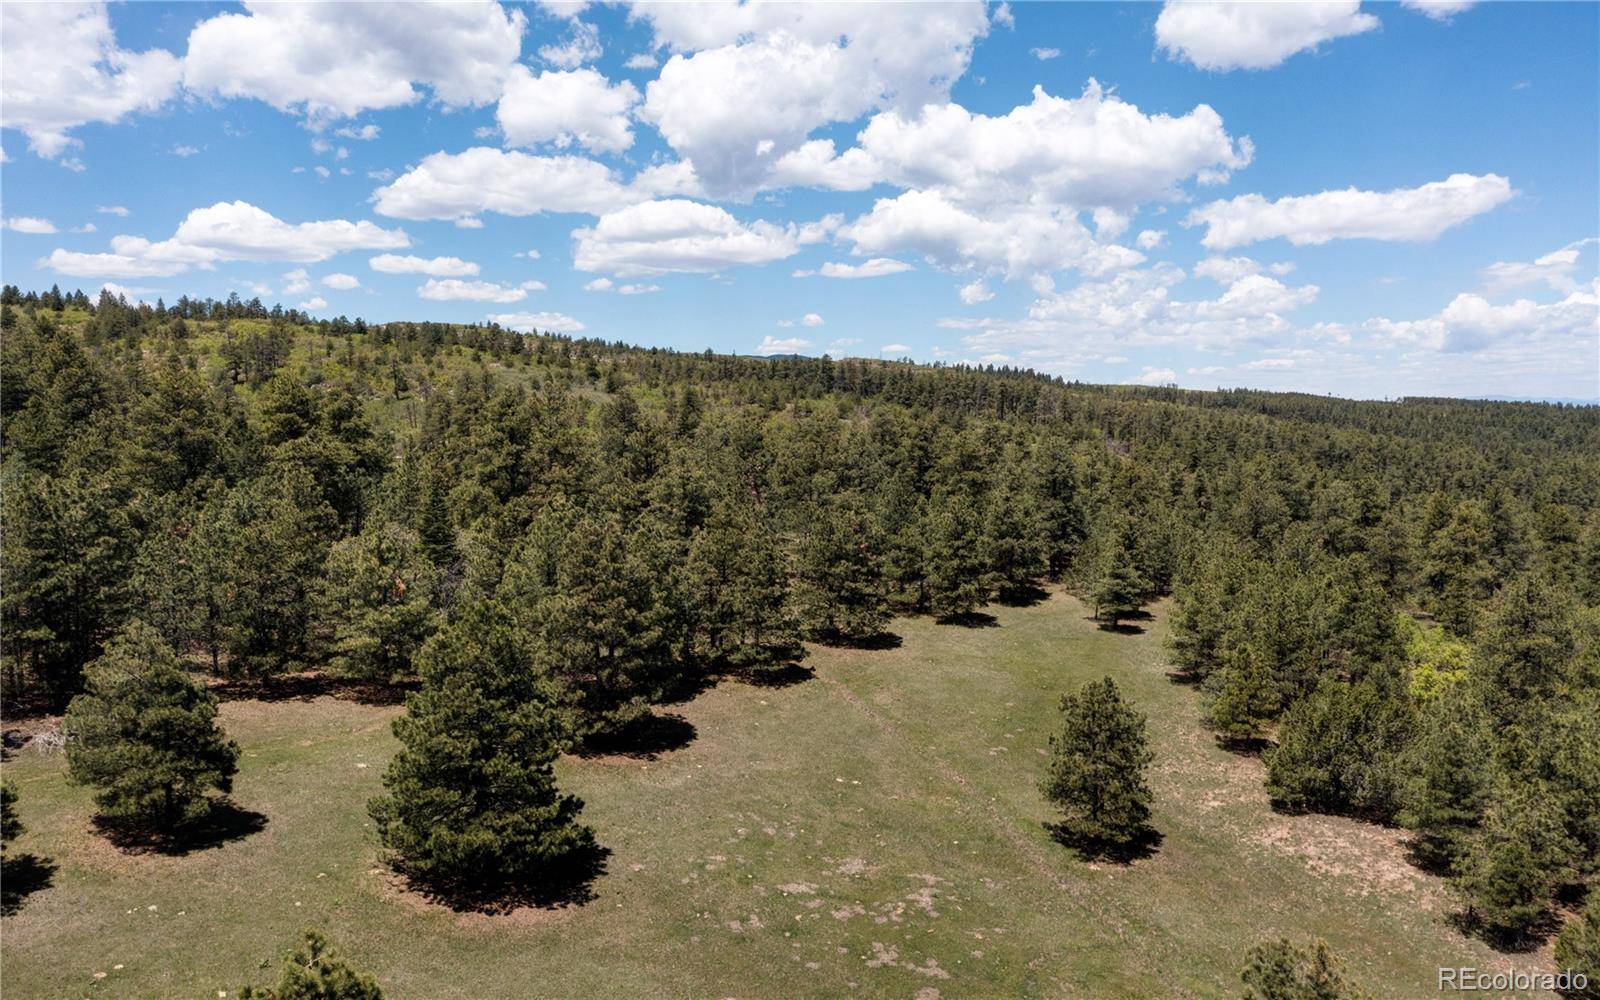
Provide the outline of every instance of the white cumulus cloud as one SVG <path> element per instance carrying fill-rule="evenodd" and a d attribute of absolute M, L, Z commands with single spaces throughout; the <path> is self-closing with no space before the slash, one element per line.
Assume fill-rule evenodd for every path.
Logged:
<path fill-rule="evenodd" d="M 526 14 L 488 0 L 409 5 L 401 16 L 384 4 L 328 2 L 272 3 L 246 2 L 246 13 L 223 13 L 199 23 L 191 32 L 183 72 L 185 87 L 198 94 L 224 98 L 255 98 L 283 111 L 304 113 L 314 125 L 367 111 L 408 105 L 422 98 L 424 87 L 438 102 L 451 107 L 476 106 L 495 100 L 520 52 Z"/>
<path fill-rule="evenodd" d="M 1171 56 L 1207 70 L 1264 69 L 1276 66 L 1293 55 L 1328 41 L 1373 30 L 1379 26 L 1378 18 L 1360 11 L 1359 0 L 1296 0 L 1292 2 L 1245 3 L 1220 0 L 1168 0 L 1156 21 L 1155 32 L 1159 47 Z"/>
<path fill-rule="evenodd" d="M 1501 205 L 1515 194 L 1507 178 L 1495 174 L 1475 175 L 1461 173 L 1416 187 L 1379 192 L 1351 188 L 1269 201 L 1257 193 L 1214 202 L 1191 211 L 1184 224 L 1208 227 L 1202 243 L 1215 251 L 1283 236 L 1295 245 L 1316 245 L 1336 239 L 1367 239 L 1420 242 L 1434 239 L 1446 230 Z"/>
<path fill-rule="evenodd" d="M 679 199 L 644 202 L 602 215 L 593 227 L 574 230 L 574 264 L 579 270 L 608 272 L 623 277 L 659 275 L 674 272 L 713 272 L 737 265 L 759 265 L 792 256 L 807 237 L 802 227 L 778 225 L 760 220 L 745 224 L 720 207 Z"/>
<path fill-rule="evenodd" d="M 612 83 L 591 68 L 568 71 L 546 71 L 536 75 L 521 65 L 514 67 L 496 111 L 496 119 L 508 145 L 533 146 L 547 142 L 561 149 L 576 144 L 596 152 L 622 152 L 634 143 L 629 119 L 633 107 L 639 100 L 639 93 L 631 82 Z"/>
<path fill-rule="evenodd" d="M 585 324 L 567 314 L 556 312 L 518 312 L 512 313 L 489 314 L 488 319 L 500 325 L 519 332 L 576 333 L 586 329 Z"/>
<path fill-rule="evenodd" d="M 463 220 L 486 210 L 512 216 L 528 216 L 544 212 L 602 214 L 634 200 L 606 166 L 590 159 L 573 156 L 541 156 L 486 147 L 474 147 L 457 154 L 436 152 L 373 194 L 372 200 L 377 213 L 397 218 Z"/>
<path fill-rule="evenodd" d="M 156 110 L 175 93 L 181 72 L 181 60 L 160 48 L 138 53 L 119 48 L 104 3 L 0 3 L 0 35 L 7 39 L 4 58 L 0 63 L 0 126 L 19 129 L 27 138 L 30 149 L 42 156 L 55 157 L 79 142 L 69 134 L 78 126 L 96 122 L 114 123 L 135 112 Z"/>
<path fill-rule="evenodd" d="M 440 256 L 429 259 L 411 255 L 382 254 L 369 259 L 369 265 L 374 271 L 393 274 L 424 274 L 435 277 L 468 277 L 477 275 L 480 269 L 478 264 L 451 256 Z"/>

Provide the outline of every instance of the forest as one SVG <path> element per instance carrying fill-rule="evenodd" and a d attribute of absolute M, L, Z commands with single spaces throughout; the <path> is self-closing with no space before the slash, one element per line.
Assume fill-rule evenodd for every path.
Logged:
<path fill-rule="evenodd" d="M 216 721 L 218 698 L 323 677 L 405 699 L 381 793 L 365 806 L 388 864 L 411 884 L 472 909 L 565 898 L 599 869 L 605 845 L 555 771 L 561 754 L 625 749 L 657 735 L 661 706 L 730 677 L 771 684 L 805 673 L 817 649 L 871 650 L 895 642 L 891 622 L 909 616 L 979 635 L 996 607 L 1026 607 L 1059 590 L 1077 596 L 1110 634 L 1136 629 L 1158 601 L 1170 616 L 1170 684 L 1189 689 L 1218 745 L 1262 764 L 1266 792 L 1283 815 L 1328 814 L 1405 831 L 1413 865 L 1448 882 L 1461 930 L 1503 951 L 1552 947 L 1563 968 L 1600 969 L 1600 675 L 1600 407 L 1413 398 L 1381 402 L 1278 393 L 1089 385 L 1013 368 L 682 352 L 478 325 L 321 319 L 237 298 L 147 303 L 7 286 L 0 298 L 3 681 L 6 720 L 58 717 L 73 780 L 91 787 L 108 835 L 121 843 L 179 837 L 225 805 L 240 750 Z M 1045 795 L 1067 809 L 1060 836 L 1090 853 L 1148 835 L 1143 726 L 1109 680 L 1067 693 L 1055 757 L 1038 765 Z M 1277 975 L 1314 977 L 1323 957 L 1284 946 L 1252 957 L 1256 987 Z M 29 823 L 29 798 L 6 786 L 6 838 Z M 347 996 L 378 995 L 349 970 Z"/>

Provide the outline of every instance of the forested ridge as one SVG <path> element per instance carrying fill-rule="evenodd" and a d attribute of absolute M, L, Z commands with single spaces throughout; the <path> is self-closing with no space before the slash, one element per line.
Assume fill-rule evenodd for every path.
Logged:
<path fill-rule="evenodd" d="M 972 625 L 992 601 L 1029 602 L 1047 582 L 1079 593 L 1111 628 L 1135 627 L 1142 604 L 1172 596 L 1174 682 L 1194 683 L 1220 740 L 1266 759 L 1268 787 L 1280 809 L 1341 813 L 1412 830 L 1417 862 L 1452 879 L 1467 926 L 1502 944 L 1539 940 L 1577 910 L 1600 865 L 1600 407 L 1410 399 L 1369 403 L 1298 394 L 1090 386 L 1025 371 L 855 359 L 745 358 L 460 325 L 322 320 L 236 298 L 148 305 L 7 287 L 0 298 L 5 696 L 9 713 L 66 709 L 69 734 L 101 732 L 114 684 L 173 685 L 174 672 L 257 685 L 306 668 L 377 683 L 420 683 L 397 730 L 403 746 L 372 813 L 403 870 L 441 885 L 492 862 L 528 869 L 594 847 L 575 800 L 556 789 L 549 765 L 560 749 L 625 740 L 660 700 L 724 674 L 798 669 L 807 641 L 873 646 L 898 613 Z M 441 810 L 498 814 L 444 836 L 428 832 Z M 228 748 L 213 739 L 203 776 L 225 792 Z M 505 740 L 457 741 L 465 719 L 492 719 Z M 101 804 L 150 821 L 150 798 L 123 792 Z M 517 774 L 515 802 L 485 791 Z"/>

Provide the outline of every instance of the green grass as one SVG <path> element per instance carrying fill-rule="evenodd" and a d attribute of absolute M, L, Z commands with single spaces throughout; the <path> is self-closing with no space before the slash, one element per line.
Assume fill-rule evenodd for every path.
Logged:
<path fill-rule="evenodd" d="M 395 997 L 588 996 L 920 996 L 1237 996 L 1237 969 L 1248 946 L 1262 936 L 1326 937 L 1359 983 L 1381 997 L 1433 994 L 1437 965 L 1503 968 L 1508 960 L 1453 931 L 1441 885 L 1407 865 L 1398 834 L 1340 819 L 1273 815 L 1260 788 L 1259 763 L 1219 751 L 1199 726 L 1197 694 L 1166 679 L 1160 617 L 1135 636 L 1096 630 L 1077 601 L 1059 596 L 1029 609 L 995 609 L 999 627 L 970 629 L 902 619 L 903 646 L 889 651 L 815 650 L 817 678 L 778 690 L 728 682 L 676 709 L 698 730 L 693 743 L 655 759 L 563 760 L 559 772 L 612 854 L 588 904 L 494 917 L 455 913 L 398 892 L 380 868 L 363 809 L 394 746 L 387 725 L 396 710 L 333 700 L 226 703 L 223 720 L 243 749 L 235 800 L 269 817 L 260 833 L 184 857 L 121 854 L 91 832 L 88 792 L 65 783 L 63 758 L 23 749 L 7 765 L 29 830 L 12 849 L 48 857 L 58 866 L 52 883 L 3 920 L 5 997 L 212 997 L 255 979 L 303 925 L 319 925 Z M 1060 692 L 1108 673 L 1151 719 L 1159 851 L 1129 866 L 1087 864 L 1049 839 L 1036 782 Z M 1549 964 L 1538 954 L 1514 958 L 1519 969 Z"/>

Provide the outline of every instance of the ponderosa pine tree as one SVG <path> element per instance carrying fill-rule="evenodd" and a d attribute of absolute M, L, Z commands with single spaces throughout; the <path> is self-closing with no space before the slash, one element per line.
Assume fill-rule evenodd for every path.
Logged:
<path fill-rule="evenodd" d="M 442 573 L 450 574 L 457 568 L 459 560 L 455 527 L 451 517 L 445 489 L 440 481 L 440 475 L 436 472 L 427 476 L 423 485 L 421 506 L 418 514 L 417 529 L 423 550 L 429 559 Z"/>
<path fill-rule="evenodd" d="M 942 492 L 931 499 L 927 507 L 922 528 L 925 585 L 930 611 L 937 616 L 951 618 L 969 614 L 988 601 L 993 591 L 993 575 L 977 510 L 967 496 Z"/>
<path fill-rule="evenodd" d="M 325 936 L 316 929 L 303 930 L 299 944 L 286 955 L 276 984 L 270 987 L 244 986 L 238 994 L 243 1000 L 382 1000 L 383 993 L 375 978 L 352 965 L 330 945 Z"/>
<path fill-rule="evenodd" d="M 572 735 L 558 685 L 539 667 L 505 611 L 492 600 L 473 604 L 429 643 L 417 661 L 424 686 L 407 698 L 407 713 L 395 721 L 394 729 L 401 746 L 383 778 L 387 793 L 368 804 L 382 841 L 396 867 L 425 886 L 469 900 L 538 891 L 569 878 L 573 864 L 595 848 L 592 830 L 578 822 L 582 801 L 559 790 L 552 766 Z"/>
<path fill-rule="evenodd" d="M 1147 747 L 1144 716 L 1125 704 L 1113 679 L 1107 677 L 1061 699 L 1062 728 L 1051 740 L 1051 756 L 1041 787 L 1045 797 L 1063 813 L 1056 830 L 1063 839 L 1091 850 L 1113 849 L 1139 839 L 1147 831 L 1152 795 L 1145 776 L 1154 754 Z"/>
<path fill-rule="evenodd" d="M 1026 457 L 1016 445 L 1010 445 L 1005 449 L 996 481 L 988 495 L 983 529 L 984 537 L 983 547 L 988 556 L 990 572 L 1002 598 L 1012 600 L 1026 593 L 1047 569 L 1046 524 L 1036 501 L 1037 494 Z"/>
<path fill-rule="evenodd" d="M 1292 812 L 1352 813 L 1381 820 L 1391 819 L 1400 804 L 1402 775 L 1401 756 L 1413 724 L 1405 703 L 1389 697 L 1370 680 L 1352 684 L 1326 678 L 1311 694 L 1295 703 L 1284 716 L 1277 745 L 1266 754 L 1268 792 L 1278 806 Z"/>
<path fill-rule="evenodd" d="M 817 508 L 805 524 L 799 543 L 796 588 L 802 623 L 812 636 L 826 640 L 860 641 L 878 635 L 887 623 L 889 616 L 880 573 L 877 531 L 870 514 L 858 498 L 850 496 L 833 499 Z"/>
<path fill-rule="evenodd" d="M 5 621 L 5 657 L 43 691 L 52 705 L 60 708 L 80 689 L 83 664 L 97 657 L 108 633 L 120 623 L 127 607 L 127 579 L 134 537 L 126 510 L 127 496 L 107 479 L 76 470 L 59 475 L 39 475 L 8 468 L 2 488 L 5 530 L 0 559 L 0 615 Z"/>
<path fill-rule="evenodd" d="M 1428 538 L 1422 569 L 1422 581 L 1428 592 L 1430 605 L 1438 620 L 1458 635 L 1470 636 L 1476 625 L 1479 607 L 1494 592 L 1495 580 L 1494 567 L 1490 559 L 1494 542 L 1489 518 L 1480 503 L 1465 499 L 1455 506 L 1447 523 Z"/>
<path fill-rule="evenodd" d="M 1493 776 L 1493 759 L 1487 718 L 1470 691 L 1460 685 L 1421 706 L 1418 733 L 1406 749 L 1404 769 L 1408 777 L 1399 822 L 1416 833 L 1415 850 L 1426 863 L 1443 872 L 1459 871 L 1483 816 Z"/>
<path fill-rule="evenodd" d="M 698 610 L 698 626 L 710 657 L 737 667 L 761 667 L 789 661 L 803 653 L 789 599 L 787 553 L 761 513 L 750 505 L 726 500 L 715 505 L 702 528 L 695 534 L 688 553 L 689 596 Z"/>
<path fill-rule="evenodd" d="M 1317 939 L 1309 952 L 1284 939 L 1259 943 L 1252 948 L 1240 976 L 1245 986 L 1244 1000 L 1358 1000 L 1365 995 L 1346 980 L 1338 962 L 1325 942 Z"/>
<path fill-rule="evenodd" d="M 1553 956 L 1557 968 L 1576 976 L 1581 974 L 1587 981 L 1587 986 L 1581 990 L 1573 989 L 1570 995 L 1580 1000 L 1600 1000 L 1600 894 L 1591 889 L 1587 903 L 1583 909 L 1563 926 L 1556 939 Z"/>
<path fill-rule="evenodd" d="M 1070 444 L 1062 437 L 1046 437 L 1036 448 L 1033 459 L 1037 473 L 1033 481 L 1037 509 L 1044 529 L 1047 569 L 1053 578 L 1060 579 L 1076 557 L 1087 534 L 1087 522 L 1080 493 L 1078 472 Z"/>
<path fill-rule="evenodd" d="M 1488 608 L 1475 641 L 1470 677 L 1496 726 L 1513 727 L 1534 714 L 1569 676 L 1576 654 L 1576 638 L 1570 600 L 1540 577 L 1526 574 L 1509 582 Z"/>
<path fill-rule="evenodd" d="M 1225 650 L 1221 667 L 1208 677 L 1207 686 L 1210 702 L 1207 708 L 1207 719 L 1221 740 L 1233 743 L 1245 743 L 1261 739 L 1267 728 L 1282 710 L 1282 697 L 1275 677 L 1269 650 L 1260 637 L 1253 637 L 1243 645 Z"/>
<path fill-rule="evenodd" d="M 218 609 L 220 646 L 229 656 L 224 668 L 230 675 L 260 678 L 304 660 L 312 611 L 312 591 L 321 573 L 336 518 L 307 471 L 291 469 L 239 485 L 225 495 L 214 515 L 201 520 L 195 541 L 211 578 L 208 584 Z"/>
<path fill-rule="evenodd" d="M 195 684 L 181 668 L 174 653 L 151 627 L 134 621 L 108 642 L 105 653 L 86 670 L 87 689 L 73 700 L 62 722 L 69 773 L 73 781 L 95 787 L 95 802 L 106 819 L 160 833 L 172 833 L 184 823 L 204 816 L 212 806 L 211 792 L 230 792 L 239 750 L 217 725 L 217 698 Z"/>
<path fill-rule="evenodd" d="M 373 522 L 360 533 L 332 545 L 313 599 L 315 620 L 331 670 L 352 677 L 387 680 L 410 673 L 414 656 L 437 625 L 433 603 L 439 572 L 423 553 L 415 535 L 397 525 Z"/>
<path fill-rule="evenodd" d="M 1104 559 L 1099 577 L 1093 585 L 1090 596 L 1095 609 L 1095 615 L 1115 629 L 1124 618 L 1132 616 L 1142 608 L 1150 585 L 1138 568 L 1131 526 L 1126 526 L 1116 532 Z"/>
<path fill-rule="evenodd" d="M 1566 835 L 1563 814 L 1541 783 L 1504 777 L 1493 788 L 1485 817 L 1451 883 L 1466 902 L 1469 917 L 1491 941 L 1506 942 L 1524 941 L 1545 921 L 1555 888 L 1571 878 L 1577 847 Z"/>

